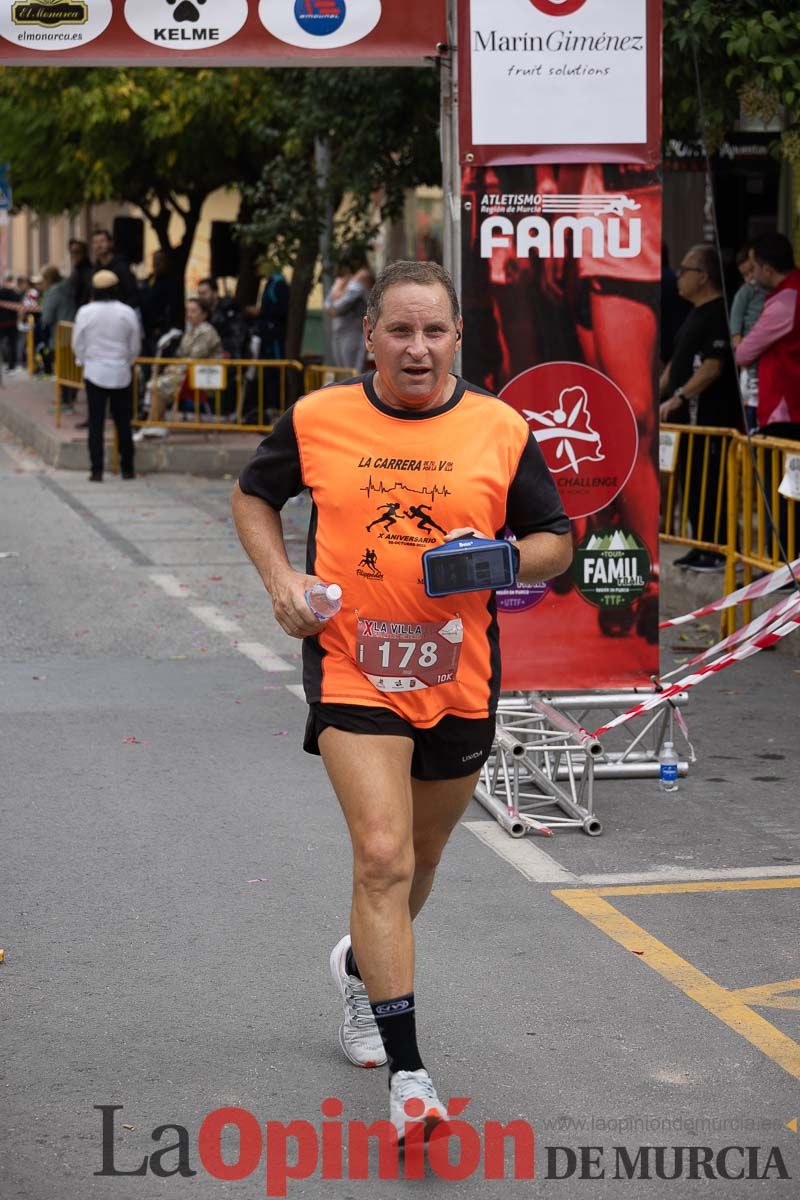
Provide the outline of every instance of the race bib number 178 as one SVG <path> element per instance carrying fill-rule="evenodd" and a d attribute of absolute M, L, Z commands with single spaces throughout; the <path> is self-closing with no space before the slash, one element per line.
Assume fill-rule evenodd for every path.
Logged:
<path fill-rule="evenodd" d="M 356 655 L 359 668 L 380 692 L 405 692 L 424 689 L 452 682 L 456 679 L 463 638 L 463 624 L 458 616 L 445 623 L 403 623 L 358 617 L 357 623 Z"/>

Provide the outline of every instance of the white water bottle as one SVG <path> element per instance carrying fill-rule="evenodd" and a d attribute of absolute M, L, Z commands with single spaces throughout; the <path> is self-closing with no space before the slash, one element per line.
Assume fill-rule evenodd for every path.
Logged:
<path fill-rule="evenodd" d="M 659 763 L 659 789 L 664 792 L 675 792 L 679 790 L 678 774 L 679 758 L 671 741 L 665 741 L 658 759 Z"/>
<path fill-rule="evenodd" d="M 319 581 L 305 593 L 305 598 L 309 608 L 315 617 L 321 621 L 327 620 L 335 615 L 341 609 L 342 597 L 342 588 L 337 584 L 326 584 Z"/>

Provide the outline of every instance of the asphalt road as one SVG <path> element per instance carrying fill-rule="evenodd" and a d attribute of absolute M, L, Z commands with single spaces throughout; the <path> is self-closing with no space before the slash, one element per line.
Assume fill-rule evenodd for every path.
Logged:
<path fill-rule="evenodd" d="M 2 711 L 2 831 L 0 1004 L 3 1012 L 0 1191 L 4 1200 L 138 1200 L 265 1195 L 264 1156 L 245 1181 L 217 1180 L 201 1164 L 197 1133 L 208 1113 L 226 1106 L 247 1110 L 259 1126 L 305 1120 L 318 1133 L 325 1097 L 343 1102 L 343 1124 L 386 1116 L 385 1072 L 357 1072 L 341 1058 L 337 1043 L 338 1003 L 328 976 L 328 953 L 345 929 L 350 864 L 344 825 L 320 764 L 299 750 L 304 721 L 297 645 L 283 635 L 231 529 L 227 482 L 163 476 L 91 486 L 83 474 L 50 471 L 6 437 L 0 444 L 1 559 L 0 704 Z M 696 690 L 688 713 L 700 761 L 677 795 L 663 797 L 651 780 L 598 784 L 597 803 L 606 833 L 595 840 L 571 831 L 535 845 L 571 873 L 564 888 L 529 878 L 463 825 L 456 831 L 429 906 L 419 921 L 417 991 L 422 1053 L 443 1096 L 471 1097 L 465 1116 L 486 1147 L 485 1121 L 526 1121 L 536 1133 L 536 1181 L 486 1180 L 480 1172 L 462 1181 L 325 1180 L 305 1153 L 309 1178 L 288 1183 L 289 1196 L 393 1199 L 407 1193 L 492 1198 L 550 1194 L 579 1197 L 797 1196 L 800 1135 L 786 1125 L 799 1115 L 798 891 L 773 873 L 798 881 L 798 673 L 792 659 L 764 654 Z M 723 1146 L 759 1148 L 724 1160 L 731 1175 L 756 1163 L 764 1182 L 690 1177 L 688 1150 L 678 1179 L 626 1179 L 622 1146 L 633 1161 L 643 1146 L 708 1147 L 715 1176 Z M 580 911 L 555 892 L 591 893 L 579 877 L 620 873 L 679 880 L 686 871 L 710 878 L 710 888 L 594 896 Z M 182 1135 L 159 1126 L 185 1127 L 187 1176 L 103 1176 L 102 1106 L 114 1106 L 113 1169 L 131 1172 Z M 302 561 L 305 503 L 286 509 L 292 555 Z M 719 885 L 720 872 L 737 868 L 768 886 Z M 737 1009 L 732 990 L 768 988 Z M 165 1172 L 179 1168 L 177 1150 L 154 1161 Z M 231 1129 L 223 1141 L 227 1162 L 238 1158 Z M 466 820 L 489 821 L 476 805 Z"/>

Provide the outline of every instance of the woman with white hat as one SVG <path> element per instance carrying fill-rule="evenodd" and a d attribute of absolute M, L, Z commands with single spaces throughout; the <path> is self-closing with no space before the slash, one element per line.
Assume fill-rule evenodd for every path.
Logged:
<path fill-rule="evenodd" d="M 72 345 L 77 362 L 83 365 L 89 412 L 88 442 L 91 465 L 90 482 L 102 482 L 104 462 L 104 424 L 108 404 L 118 433 L 121 471 L 122 479 L 134 479 L 134 448 L 131 428 L 132 408 L 132 364 L 141 352 L 141 329 L 136 313 L 119 299 L 119 278 L 113 271 L 101 270 L 92 276 L 92 301 L 79 310 L 73 329 Z"/>

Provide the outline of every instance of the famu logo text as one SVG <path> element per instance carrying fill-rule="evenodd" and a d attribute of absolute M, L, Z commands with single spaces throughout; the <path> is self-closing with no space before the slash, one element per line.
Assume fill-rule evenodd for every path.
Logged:
<path fill-rule="evenodd" d="M 83 2 L 48 2 L 48 0 L 41 0 L 37 3 L 13 3 L 11 11 L 12 22 L 16 25 L 36 25 L 48 28 L 53 28 L 64 25 L 85 25 L 88 20 L 88 4 Z"/>
<path fill-rule="evenodd" d="M 581 595 L 590 603 L 601 608 L 613 608 L 628 607 L 645 589 L 649 580 L 651 567 L 649 555 L 645 546 L 636 535 L 623 529 L 609 529 L 588 534 L 576 549 L 571 571 L 574 582 Z"/>
<path fill-rule="evenodd" d="M 606 258 L 631 259 L 640 256 L 642 249 L 642 219 L 631 214 L 642 207 L 624 193 L 614 195 L 505 197 L 483 196 L 481 206 L 483 211 L 500 206 L 521 208 L 527 200 L 534 213 L 515 220 L 505 215 L 489 215 L 482 220 L 480 233 L 481 257 L 491 259 L 494 250 L 515 247 L 517 258 L 527 260 L 533 250 L 540 258 L 582 258 L 586 253 L 597 259 Z"/>

